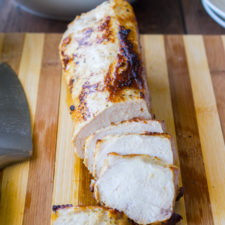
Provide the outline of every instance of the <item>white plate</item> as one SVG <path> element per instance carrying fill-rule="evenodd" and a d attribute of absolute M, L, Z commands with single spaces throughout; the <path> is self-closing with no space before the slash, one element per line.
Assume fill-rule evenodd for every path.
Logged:
<path fill-rule="evenodd" d="M 224 19 L 225 19 L 225 0 L 205 0 L 205 1 L 212 10 L 214 11 L 220 16 Z"/>
<path fill-rule="evenodd" d="M 208 3 L 208 0 L 202 0 L 202 4 L 204 8 L 211 18 L 220 25 L 224 28 L 225 28 L 225 20 L 223 18 L 225 17 L 218 15 L 220 14 L 216 14 L 218 13 L 212 9 Z"/>
<path fill-rule="evenodd" d="M 105 0 L 16 0 L 19 4 L 21 8 L 28 12 L 42 17 L 54 19 L 66 20 L 70 20 L 74 19 L 75 16 L 83 12 L 89 11 L 90 10 L 94 8 Z M 135 0 L 128 0 L 129 2 L 133 2 Z"/>

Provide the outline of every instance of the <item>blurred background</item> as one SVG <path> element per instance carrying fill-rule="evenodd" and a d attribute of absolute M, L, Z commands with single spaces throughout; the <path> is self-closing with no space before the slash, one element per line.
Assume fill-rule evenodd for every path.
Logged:
<path fill-rule="evenodd" d="M 139 28 L 141 33 L 151 33 L 174 34 L 225 34 L 225 29 L 214 21 L 217 21 L 210 12 L 206 10 L 208 5 L 203 6 L 205 2 L 223 2 L 220 4 L 225 5 L 225 0 L 199 0 L 137 0 L 132 2 L 137 17 Z M 102 1 L 100 0 L 18 0 L 18 3 L 14 0 L 0 0 L 0 32 L 64 32 L 69 20 L 82 11 L 86 11 L 94 7 Z M 36 14 L 40 14 L 51 18 L 51 19 L 38 16 Z M 35 15 L 28 13 L 30 12 L 35 13 Z"/>

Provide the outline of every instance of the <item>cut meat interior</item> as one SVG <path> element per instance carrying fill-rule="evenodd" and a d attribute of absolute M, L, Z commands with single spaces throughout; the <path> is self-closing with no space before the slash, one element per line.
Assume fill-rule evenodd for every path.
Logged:
<path fill-rule="evenodd" d="M 52 215 L 53 223 L 53 225 L 110 225 L 129 225 L 133 224 L 124 214 L 119 212 L 112 209 L 96 206 L 78 206 L 74 207 L 72 206 L 63 205 L 59 206 L 54 206 L 56 209 Z"/>
<path fill-rule="evenodd" d="M 125 213 L 126 215 L 137 223 L 142 224 L 147 224 L 167 221 L 173 214 L 174 201 L 178 179 L 178 169 L 174 166 L 163 163 L 162 161 L 147 155 L 127 155 L 123 156 L 115 153 L 110 153 L 101 172 L 100 176 L 97 180 L 94 187 L 94 194 L 97 201 L 102 203 L 109 207 L 113 208 Z"/>
<path fill-rule="evenodd" d="M 84 158 L 84 149 L 85 139 L 90 135 L 98 130 L 98 129 L 110 126 L 111 123 L 117 123 L 122 121 L 131 119 L 135 117 L 139 117 L 145 119 L 151 119 L 151 116 L 149 112 L 146 104 L 144 100 L 139 100 L 141 101 L 127 101 L 123 103 L 118 103 L 108 108 L 91 120 L 87 121 L 89 122 L 82 123 L 82 126 L 77 125 L 74 131 L 74 134 L 73 139 L 76 150 L 77 153 L 80 158 Z"/>
<path fill-rule="evenodd" d="M 94 176 L 98 177 L 101 169 L 103 166 L 108 153 L 113 153 L 111 152 L 117 153 L 122 155 L 133 154 L 146 154 L 151 156 L 156 157 L 165 162 L 169 164 L 174 164 L 174 153 L 170 135 L 166 134 L 127 134 L 121 135 L 109 135 L 98 141 L 96 145 L 95 151 L 94 170 Z"/>
<path fill-rule="evenodd" d="M 149 132 L 156 133 L 154 132 L 161 133 L 164 131 L 164 125 L 162 122 L 155 120 L 136 119 L 133 119 L 125 121 L 115 124 L 113 124 L 103 129 L 101 129 L 91 135 L 86 139 L 85 144 L 84 151 L 85 149 L 85 158 L 84 162 L 85 164 L 88 168 L 91 173 L 93 173 L 94 155 L 97 140 L 102 139 L 104 136 L 109 135 L 120 135 L 130 133 L 140 133 Z"/>

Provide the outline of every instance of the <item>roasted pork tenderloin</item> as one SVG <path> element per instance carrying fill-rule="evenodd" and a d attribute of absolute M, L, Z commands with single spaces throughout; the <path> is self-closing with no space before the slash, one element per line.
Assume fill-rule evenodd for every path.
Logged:
<path fill-rule="evenodd" d="M 109 126 L 112 122 L 116 123 L 122 121 L 134 118 L 139 118 L 150 119 L 151 115 L 149 111 L 150 103 L 148 89 L 141 56 L 136 19 L 132 8 L 127 1 L 121 0 L 113 0 L 105 2 L 96 8 L 89 12 L 77 17 L 69 26 L 63 37 L 59 47 L 61 60 L 62 61 L 64 77 L 68 87 L 68 102 L 75 129 L 74 130 L 73 140 L 78 157 L 84 158 L 84 153 L 83 149 L 85 138 L 99 129 Z"/>

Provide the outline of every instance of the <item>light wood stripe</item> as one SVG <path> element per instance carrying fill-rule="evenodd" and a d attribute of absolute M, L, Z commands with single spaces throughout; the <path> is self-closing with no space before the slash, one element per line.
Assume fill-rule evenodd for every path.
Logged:
<path fill-rule="evenodd" d="M 61 83 L 60 108 L 59 106 L 59 123 L 58 127 L 56 155 L 55 169 L 54 182 L 53 201 L 53 205 L 66 204 L 74 204 L 76 199 L 75 198 L 75 190 L 76 192 L 75 179 L 76 180 L 74 167 L 75 163 L 75 154 L 73 150 L 72 140 L 73 126 L 72 122 L 66 102 L 67 89 L 64 80 Z"/>
<path fill-rule="evenodd" d="M 224 80 L 225 74 L 225 36 L 209 36 L 211 37 L 206 37 L 204 38 L 205 42 L 206 51 L 209 63 L 210 70 L 212 77 L 217 104 L 218 111 L 222 128 L 224 140 L 225 138 L 225 97 L 224 93 L 225 87 L 225 78 Z M 211 48 L 210 45 L 214 44 L 214 43 L 216 43 L 215 47 Z M 215 38 L 217 41 L 215 42 Z"/>
<path fill-rule="evenodd" d="M 60 39 L 60 35 L 52 34 L 47 34 L 45 38 L 42 67 L 39 82 L 38 96 L 35 116 L 34 133 L 33 138 L 34 150 L 33 148 L 34 153 L 30 164 L 27 187 L 25 206 L 23 222 L 24 225 L 49 225 L 50 221 L 51 213 L 54 171 L 57 128 L 60 87 L 61 75 L 60 62 L 59 62 L 57 46 Z"/>
<path fill-rule="evenodd" d="M 146 72 L 149 88 L 150 88 L 151 102 L 153 112 L 156 116 L 156 119 L 164 120 L 166 124 L 167 132 L 171 134 L 174 138 L 174 141 L 177 149 L 175 128 L 173 114 L 169 85 L 167 65 L 165 51 L 164 41 L 163 36 L 159 35 L 152 36 L 146 35 L 142 35 L 141 41 L 144 53 L 144 59 Z M 186 215 L 184 201 L 183 197 L 176 205 L 175 211 L 183 217 L 183 219 L 179 224 L 187 224 L 186 219 Z M 181 175 L 180 177 L 180 186 L 182 186 Z M 179 167 L 179 158 L 176 163 Z"/>
<path fill-rule="evenodd" d="M 223 134 L 223 138 L 225 138 L 225 96 L 224 92 L 225 88 L 225 78 L 224 80 L 225 74 L 225 53 L 224 49 L 223 42 L 220 36 L 217 36 L 214 35 L 210 36 L 204 36 L 204 41 L 206 53 L 207 57 L 213 85 L 217 104 L 217 109 L 219 114 L 221 126 Z"/>
<path fill-rule="evenodd" d="M 224 212 L 225 206 L 225 169 L 225 149 L 223 137 L 214 94 L 205 51 L 202 37 L 198 36 L 184 37 L 191 81 L 196 112 L 198 124 L 202 147 L 202 149 L 207 178 L 211 203 L 215 224 L 221 225 L 225 223 L 225 216 Z"/>
<path fill-rule="evenodd" d="M 221 38 L 223 43 L 224 49 L 225 47 L 225 35 L 222 35 Z"/>
<path fill-rule="evenodd" d="M 204 225 L 213 224 L 212 214 L 209 197 L 205 170 L 202 156 L 200 140 L 198 130 L 196 117 L 192 93 L 185 52 L 182 36 L 165 36 L 165 44 L 168 67 L 170 87 L 174 116 L 175 125 L 177 137 L 177 142 L 180 160 L 180 163 L 182 175 L 182 179 L 185 191 L 185 195 L 184 196 L 187 220 L 188 224 L 200 224 Z"/>
<path fill-rule="evenodd" d="M 221 38 L 224 46 L 225 48 L 225 35 L 222 35 Z"/>
<path fill-rule="evenodd" d="M 34 122 L 34 117 L 36 108 L 38 89 L 39 80 L 41 68 L 43 50 L 44 40 L 44 34 L 26 34 L 25 38 L 25 42 L 23 50 L 23 52 L 20 64 L 19 74 L 19 78 L 21 81 L 26 94 L 30 109 L 31 115 L 32 125 Z"/>

